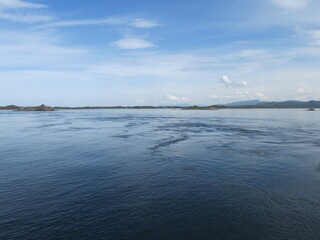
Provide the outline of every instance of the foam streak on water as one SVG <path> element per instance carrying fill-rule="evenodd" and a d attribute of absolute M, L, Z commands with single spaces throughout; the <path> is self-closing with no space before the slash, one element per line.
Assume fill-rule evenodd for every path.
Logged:
<path fill-rule="evenodd" d="M 187 111 L 173 110 L 88 110 L 45 112 L 24 112 L 0 111 L 0 239 L 5 240 L 108 239 L 188 240 L 231 239 L 320 239 L 320 112 L 307 112 L 299 109 L 285 110 L 252 110 Z"/>

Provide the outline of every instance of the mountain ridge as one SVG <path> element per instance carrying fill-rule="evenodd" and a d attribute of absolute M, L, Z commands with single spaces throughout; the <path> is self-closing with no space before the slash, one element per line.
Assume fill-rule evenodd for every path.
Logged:
<path fill-rule="evenodd" d="M 222 105 L 222 106 L 229 107 L 255 107 L 276 108 L 302 108 L 320 108 L 320 101 L 313 100 L 307 101 L 290 100 L 282 101 L 268 101 L 252 100 L 248 100 L 246 101 L 242 101 L 230 103 Z"/>

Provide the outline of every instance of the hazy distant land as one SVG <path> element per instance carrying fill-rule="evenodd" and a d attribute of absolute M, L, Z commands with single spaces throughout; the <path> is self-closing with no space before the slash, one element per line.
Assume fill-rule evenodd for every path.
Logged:
<path fill-rule="evenodd" d="M 305 102 L 292 100 L 280 102 L 270 102 L 255 100 L 251 100 L 245 101 L 231 103 L 223 105 L 197 106 L 199 105 L 189 106 L 182 106 L 178 105 L 174 106 L 95 106 L 73 107 L 53 107 L 47 106 L 43 104 L 39 106 L 28 106 L 28 107 L 12 105 L 4 106 L 0 107 L 0 110 L 30 111 L 49 111 L 75 109 L 73 110 L 82 109 L 171 109 L 194 110 L 207 110 L 230 109 L 253 109 L 276 108 L 309 108 L 311 109 L 316 108 L 320 108 L 320 101 L 313 100 Z"/>

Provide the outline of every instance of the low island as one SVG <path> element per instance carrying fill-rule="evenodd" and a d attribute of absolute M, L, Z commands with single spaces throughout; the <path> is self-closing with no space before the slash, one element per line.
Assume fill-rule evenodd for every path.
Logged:
<path fill-rule="evenodd" d="M 39 106 L 32 106 L 24 107 L 13 105 L 9 105 L 4 107 L 0 107 L 0 110 L 6 110 L 23 111 L 53 111 L 57 110 L 53 107 L 47 106 L 43 104 Z"/>

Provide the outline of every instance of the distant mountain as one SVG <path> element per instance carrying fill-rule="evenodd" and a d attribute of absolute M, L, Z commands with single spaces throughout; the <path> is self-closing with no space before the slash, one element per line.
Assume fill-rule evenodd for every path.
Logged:
<path fill-rule="evenodd" d="M 301 101 L 291 100 L 279 102 L 271 102 L 256 100 L 249 100 L 247 101 L 243 101 L 226 104 L 223 106 L 230 107 L 249 107 L 268 108 L 320 108 L 320 101 L 316 101 L 314 100 L 306 102 Z"/>
<path fill-rule="evenodd" d="M 280 107 L 297 108 L 320 108 L 320 101 L 316 101 L 314 100 L 306 102 L 293 100 L 288 100 L 290 101 L 276 102 L 270 102 L 260 103 L 255 106 L 262 107 Z"/>
<path fill-rule="evenodd" d="M 254 106 L 260 104 L 267 103 L 266 101 L 254 100 L 246 100 L 248 101 L 243 101 L 235 102 L 227 104 L 224 105 L 226 106 Z"/>

